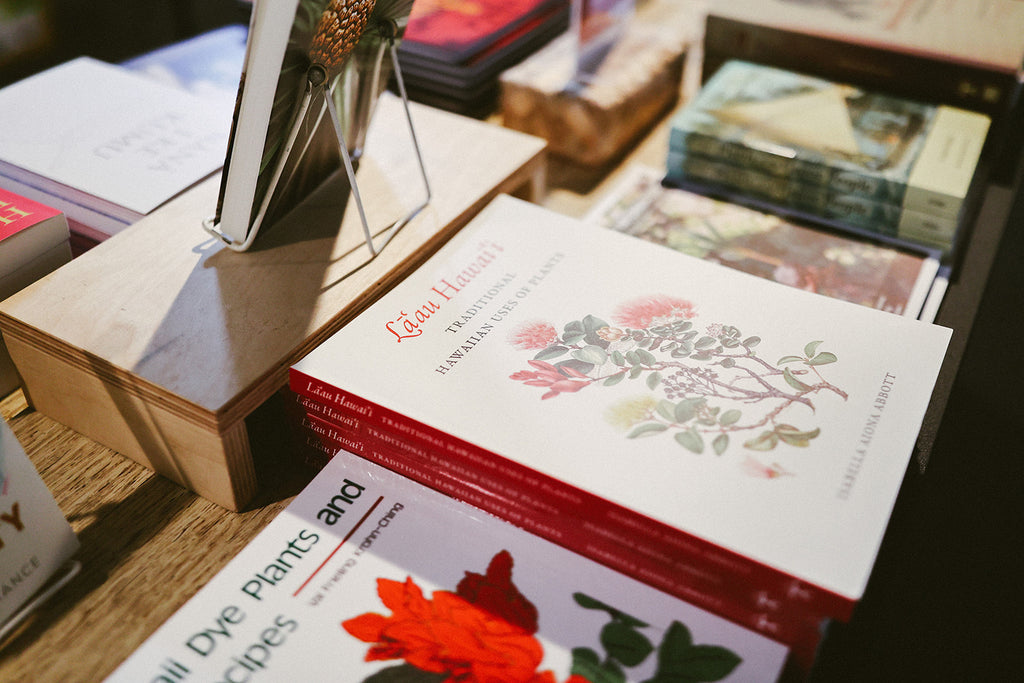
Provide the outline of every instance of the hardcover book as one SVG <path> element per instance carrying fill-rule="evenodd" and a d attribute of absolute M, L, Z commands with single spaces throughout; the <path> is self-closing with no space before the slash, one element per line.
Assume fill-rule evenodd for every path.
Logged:
<path fill-rule="evenodd" d="M 621 179 L 586 216 L 585 220 L 719 264 L 791 286 L 905 316 L 918 318 L 938 270 L 938 258 L 928 253 L 910 251 L 804 226 L 780 217 L 663 184 L 661 176 L 654 168 L 637 165 L 630 167 Z"/>
<path fill-rule="evenodd" d="M 60 211 L 9 191 L 0 184 L 0 300 L 5 299 L 69 261 L 71 256 L 69 227 L 66 218 Z M 0 396 L 5 396 L 20 385 L 19 377 L 7 351 L 5 343 L 0 339 Z"/>
<path fill-rule="evenodd" d="M 714 158 L 788 178 L 812 187 L 818 186 L 940 216 L 957 217 L 971 187 L 991 120 L 982 114 L 946 106 L 934 106 L 776 68 L 735 60 L 724 64 L 691 101 L 672 120 L 669 146 L 672 151 Z"/>
<path fill-rule="evenodd" d="M 319 472 L 339 450 L 349 452 L 381 465 L 415 481 L 462 500 L 498 516 L 533 534 L 564 544 L 564 534 L 558 533 L 566 517 L 580 519 L 580 512 L 538 499 L 532 487 L 518 488 L 484 472 L 470 473 L 460 454 L 447 453 L 438 440 L 418 431 L 378 423 L 306 397 L 292 394 L 286 398 L 295 438 L 295 461 Z M 683 600 L 789 646 L 796 661 L 804 665 L 811 661 L 821 637 L 824 619 L 806 605 L 800 596 L 781 591 L 775 586 L 763 585 L 747 574 L 740 575 L 724 567 L 708 568 L 706 563 L 693 557 L 666 564 L 655 554 L 638 549 L 630 539 L 605 530 L 598 530 L 584 521 L 587 537 L 585 555 Z"/>
<path fill-rule="evenodd" d="M 0 640 L 38 604 L 77 573 L 79 567 L 72 559 L 79 546 L 79 541 L 38 473 L 6 421 L 0 421 L 0 531 Z"/>
<path fill-rule="evenodd" d="M 952 251 L 957 242 L 957 233 L 962 220 L 962 213 L 955 216 L 938 215 L 823 186 L 812 186 L 788 176 L 773 175 L 757 169 L 727 161 L 673 150 L 668 152 L 666 159 L 666 183 L 692 188 L 742 203 L 763 205 L 799 215 L 845 231 L 888 238 L 895 243 L 947 252 Z"/>
<path fill-rule="evenodd" d="M 216 107 L 207 106 L 206 101 L 178 88 L 159 83 L 124 68 L 83 56 L 0 89 L 0 106 L 7 118 L 0 132 L 0 175 L 18 182 L 18 193 L 59 209 L 76 222 L 92 228 L 94 213 L 108 219 L 94 228 L 94 236 L 101 239 L 126 227 L 221 168 L 230 122 Z"/>
<path fill-rule="evenodd" d="M 705 77 L 709 77 L 726 59 L 741 59 L 791 69 L 813 69 L 816 75 L 985 112 L 997 118 L 1007 113 L 1019 89 L 1019 76 L 1024 59 L 1024 5 L 1015 0 L 947 0 L 941 3 L 930 0 L 858 0 L 854 2 L 771 0 L 731 0 L 711 4 L 705 30 Z"/>
<path fill-rule="evenodd" d="M 783 646 L 547 542 L 469 506 L 343 451 L 337 454 L 305 490 L 242 551 L 114 672 L 107 681 L 241 680 L 261 676 L 274 680 L 334 681 L 491 681 L 532 683 L 683 680 L 702 681 L 772 681 L 780 675 L 787 653 Z"/>
<path fill-rule="evenodd" d="M 913 448 L 950 335 L 949 330 L 766 281 L 507 197 L 498 198 L 431 259 L 372 306 L 291 368 L 292 390 L 382 425 L 432 439 L 468 492 L 499 497 L 506 488 L 556 510 L 549 536 L 583 554 L 594 534 L 608 534 L 671 565 L 701 564 L 806 597 L 809 612 L 845 620 L 862 594 Z M 483 473 L 489 485 L 474 482 Z"/>

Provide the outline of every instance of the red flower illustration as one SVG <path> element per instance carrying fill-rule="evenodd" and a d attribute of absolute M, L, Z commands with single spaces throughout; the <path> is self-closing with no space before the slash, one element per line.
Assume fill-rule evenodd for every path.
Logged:
<path fill-rule="evenodd" d="M 546 387 L 550 390 L 540 398 L 545 399 L 554 397 L 562 393 L 569 393 L 578 391 L 590 384 L 590 379 L 584 374 L 568 366 L 557 367 L 544 361 L 534 360 L 529 360 L 528 364 L 536 370 L 532 371 L 518 371 L 509 376 L 516 381 L 521 381 L 530 386 Z"/>
<path fill-rule="evenodd" d="M 509 334 L 508 341 L 515 347 L 525 350 L 537 350 L 544 349 L 558 340 L 558 333 L 551 324 L 541 321 L 525 322 L 517 327 Z"/>
<path fill-rule="evenodd" d="M 633 329 L 647 329 L 653 325 L 664 324 L 676 321 L 690 319 L 695 316 L 696 310 L 692 303 L 684 299 L 663 295 L 653 295 L 634 300 L 620 306 L 613 315 L 614 319 L 620 324 Z"/>
<path fill-rule="evenodd" d="M 428 599 L 410 577 L 404 582 L 378 578 L 378 594 L 391 616 L 367 613 L 342 622 L 343 628 L 358 639 L 372 644 L 366 655 L 366 661 L 401 659 L 420 670 L 448 675 L 444 681 L 452 683 L 557 683 L 553 673 L 536 671 L 543 657 L 543 647 L 533 635 L 536 629 L 536 610 L 511 583 L 511 556 L 500 552 L 492 562 L 486 576 L 468 573 L 459 586 L 459 593 L 438 590 Z"/>

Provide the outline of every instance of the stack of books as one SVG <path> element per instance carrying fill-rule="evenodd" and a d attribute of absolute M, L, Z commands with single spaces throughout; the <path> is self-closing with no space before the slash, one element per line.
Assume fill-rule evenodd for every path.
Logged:
<path fill-rule="evenodd" d="M 849 619 L 864 591 L 944 356 L 950 331 L 916 320 L 777 284 L 504 196 L 497 199 L 424 265 L 291 368 L 289 382 L 310 437 L 330 453 L 343 448 L 470 504 L 680 599 L 788 645 L 798 666 L 809 667 L 826 621 Z"/>
<path fill-rule="evenodd" d="M 83 250 L 109 238 L 222 168 L 231 121 L 229 108 L 139 74 L 127 68 L 86 57 L 79 57 L 0 89 L 0 110 L 5 111 L 6 121 L 0 129 L 0 182 L 9 190 L 62 211 L 69 221 L 75 250 Z"/>
<path fill-rule="evenodd" d="M 399 51 L 399 59 L 410 98 L 444 109 L 471 116 L 485 115 L 495 107 L 498 98 L 500 73 L 521 61 L 569 28 L 569 0 L 470 0 L 462 3 L 418 2 L 414 4 Z"/>
<path fill-rule="evenodd" d="M 6 190 L 0 179 L 0 301 L 7 298 L 70 261 L 72 254 L 70 246 L 70 234 L 66 217 L 59 211 Z M 5 396 L 20 385 L 20 380 L 4 341 L 0 338 L 0 397 Z"/>
<path fill-rule="evenodd" d="M 144 681 L 237 680 L 382 682 L 473 681 L 555 683 L 613 681 L 719 681 L 758 683 L 777 680 L 787 657 L 785 646 L 608 569 L 354 455 L 342 452 L 232 561 L 176 613 L 107 679 L 108 683 Z"/>
<path fill-rule="evenodd" d="M 835 227 L 952 252 L 979 183 L 978 168 L 990 124 L 988 115 L 957 108 L 919 102 L 778 68 L 732 59 L 715 72 L 693 100 L 672 119 L 666 180 L 724 196 L 731 201 L 760 204 Z"/>

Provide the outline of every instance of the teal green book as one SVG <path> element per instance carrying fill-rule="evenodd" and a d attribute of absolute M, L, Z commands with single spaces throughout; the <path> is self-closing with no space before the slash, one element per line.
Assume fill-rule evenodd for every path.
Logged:
<path fill-rule="evenodd" d="M 735 60 L 724 63 L 689 104 L 680 110 L 671 123 L 670 149 L 677 152 L 707 156 L 813 186 L 941 216 L 957 217 L 971 188 L 990 123 L 989 116 L 952 107 L 917 102 L 768 66 Z"/>

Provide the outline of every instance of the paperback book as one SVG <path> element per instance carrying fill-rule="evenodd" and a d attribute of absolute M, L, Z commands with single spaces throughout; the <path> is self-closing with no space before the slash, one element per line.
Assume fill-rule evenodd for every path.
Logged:
<path fill-rule="evenodd" d="M 49 597 L 78 573 L 79 565 L 73 558 L 79 547 L 78 539 L 7 422 L 0 421 L 0 530 L 0 641 L 40 603 Z"/>
<path fill-rule="evenodd" d="M 521 492 L 554 511 L 549 537 L 584 555 L 595 534 L 606 534 L 669 566 L 695 564 L 802 597 L 808 614 L 847 619 L 862 594 L 922 421 L 950 335 L 949 330 L 767 281 L 506 197 L 498 198 L 432 258 L 369 309 L 292 367 L 289 386 L 297 393 L 366 419 L 389 431 L 420 435 L 463 482 L 463 493 L 499 499 L 503 491 Z"/>
<path fill-rule="evenodd" d="M 579 510 L 558 503 L 539 500 L 533 487 L 508 485 L 488 473 L 472 472 L 470 463 L 459 454 L 448 453 L 435 437 L 396 425 L 383 426 L 354 413 L 347 413 L 306 397 L 292 394 L 288 399 L 296 441 L 294 453 L 299 461 L 319 472 L 339 450 L 352 453 L 390 469 L 417 482 L 503 518 L 526 531 L 567 546 L 560 530 L 566 516 L 585 519 Z M 775 586 L 758 584 L 756 577 L 721 566 L 709 569 L 706 562 L 692 559 L 667 565 L 657 555 L 638 548 L 632 539 L 595 527 L 584 520 L 585 555 L 687 602 L 787 645 L 801 665 L 806 666 L 813 658 L 826 621 L 820 614 L 807 610 L 803 600 Z"/>
<path fill-rule="evenodd" d="M 781 675 L 787 654 L 785 646 L 669 596 L 349 453 L 340 451 L 303 492 L 217 575 L 140 646 L 107 680 L 239 680 L 261 676 L 274 680 L 417 681 L 461 680 L 571 682 L 689 680 L 772 681 Z"/>
<path fill-rule="evenodd" d="M 669 148 L 674 152 L 708 157 L 790 179 L 808 187 L 825 187 L 836 192 L 860 196 L 899 207 L 956 219 L 972 186 L 991 120 L 982 114 L 946 106 L 937 106 L 895 97 L 778 68 L 734 60 L 724 64 L 672 121 Z"/>
<path fill-rule="evenodd" d="M 903 249 L 787 221 L 781 217 L 664 184 L 660 172 L 653 168 L 634 164 L 585 217 L 586 221 L 644 239 L 715 263 L 787 285 L 909 317 L 919 317 L 940 264 L 936 254 Z"/>
<path fill-rule="evenodd" d="M 99 241 L 111 236 L 221 168 L 230 122 L 221 111 L 194 95 L 135 73 L 125 68 L 83 56 L 32 76 L 0 90 L 0 107 L 8 117 L 0 132 L 0 182 L 19 194 L 62 211 L 73 225 Z"/>
<path fill-rule="evenodd" d="M 9 191 L 0 184 L 0 300 L 5 299 L 69 261 L 71 256 L 69 227 L 66 218 L 60 211 Z M 4 343 L 0 338 L 0 397 L 5 396 L 19 386 L 20 380 Z"/>
<path fill-rule="evenodd" d="M 938 215 L 822 186 L 812 186 L 789 177 L 769 174 L 743 165 L 695 154 L 670 151 L 666 158 L 666 182 L 677 186 L 693 188 L 748 204 L 762 203 L 853 232 L 863 232 L 889 239 L 897 243 L 949 252 L 956 243 L 961 216 Z"/>
<path fill-rule="evenodd" d="M 816 75 L 917 98 L 982 111 L 998 119 L 1007 113 L 1020 90 L 1019 77 L 1024 58 L 1024 6 L 1016 0 L 946 0 L 938 3 L 932 0 L 859 0 L 852 2 L 769 0 L 732 0 L 710 4 L 706 23 L 704 73 L 707 78 L 727 59 L 740 59 L 791 69 L 813 69 Z"/>

